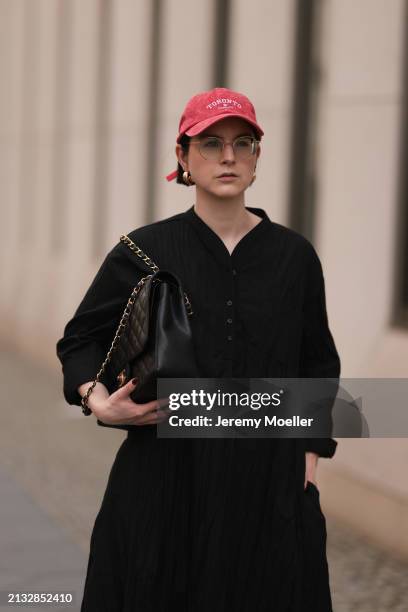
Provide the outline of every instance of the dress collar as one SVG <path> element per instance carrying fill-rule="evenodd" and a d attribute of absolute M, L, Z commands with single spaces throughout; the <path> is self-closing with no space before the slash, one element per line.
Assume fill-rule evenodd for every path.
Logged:
<path fill-rule="evenodd" d="M 245 257 L 245 248 L 255 243 L 261 234 L 265 231 L 267 227 L 272 225 L 272 222 L 264 209 L 250 206 L 244 206 L 247 210 L 259 216 L 262 220 L 242 237 L 235 247 L 231 255 L 223 241 L 199 216 L 194 209 L 194 204 L 190 208 L 185 211 L 184 216 L 187 222 L 195 228 L 199 236 L 217 259 L 229 268 L 234 267 L 242 257 Z"/>

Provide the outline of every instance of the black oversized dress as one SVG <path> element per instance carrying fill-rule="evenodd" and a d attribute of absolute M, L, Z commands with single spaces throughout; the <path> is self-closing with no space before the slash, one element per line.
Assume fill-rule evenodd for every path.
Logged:
<path fill-rule="evenodd" d="M 184 439 L 157 438 L 155 425 L 130 427 L 111 468 L 103 501 L 94 523 L 81 612 L 332 612 L 326 549 L 326 525 L 319 501 L 319 489 L 310 481 L 304 490 L 305 451 L 313 451 L 326 458 L 334 456 L 337 442 L 330 438 Z M 222 240 L 196 213 L 193 205 L 184 212 L 128 232 L 129 237 L 163 269 L 171 270 L 179 277 L 195 311 L 190 320 L 200 377 L 340 377 L 340 360 L 327 322 L 324 278 L 320 260 L 312 244 L 300 234 L 271 220 L 262 208 L 245 207 L 263 219 L 241 239 L 230 255 Z M 104 359 L 132 288 L 150 269 L 120 240 L 107 255 L 57 345 L 57 354 L 63 366 L 65 400 L 80 406 L 79 385 L 94 379 Z M 103 380 L 110 391 L 115 390 L 111 380 Z"/>

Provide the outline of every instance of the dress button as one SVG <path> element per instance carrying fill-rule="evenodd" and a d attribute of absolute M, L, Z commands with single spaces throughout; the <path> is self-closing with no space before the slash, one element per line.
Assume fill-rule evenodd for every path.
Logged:
<path fill-rule="evenodd" d="M 233 276 L 234 275 L 238 274 L 237 273 L 237 272 L 234 268 L 232 271 Z"/>
<path fill-rule="evenodd" d="M 232 318 L 228 318 L 227 321 L 227 323 L 230 323 L 228 324 L 232 323 Z"/>
<path fill-rule="evenodd" d="M 228 306 L 231 306 L 232 304 L 232 300 L 228 300 L 227 303 Z"/>
<path fill-rule="evenodd" d="M 230 341 L 232 340 L 232 336 L 230 335 L 226 337 L 228 338 L 227 339 Z"/>

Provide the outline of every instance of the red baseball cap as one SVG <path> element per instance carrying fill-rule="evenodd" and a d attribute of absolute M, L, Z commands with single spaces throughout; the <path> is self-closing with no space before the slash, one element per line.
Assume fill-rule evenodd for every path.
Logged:
<path fill-rule="evenodd" d="M 232 116 L 239 117 L 245 120 L 251 124 L 255 130 L 259 141 L 264 133 L 257 121 L 254 106 L 244 94 L 225 88 L 214 88 L 214 89 L 196 94 L 187 102 L 179 123 L 179 132 L 176 142 L 179 143 L 183 135 L 193 136 L 197 135 L 214 123 L 224 118 Z M 177 170 L 166 176 L 167 181 L 171 181 L 177 177 Z"/>

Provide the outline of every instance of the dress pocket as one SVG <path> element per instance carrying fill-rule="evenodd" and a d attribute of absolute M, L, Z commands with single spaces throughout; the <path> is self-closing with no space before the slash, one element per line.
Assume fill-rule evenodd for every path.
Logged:
<path fill-rule="evenodd" d="M 320 493 L 320 492 L 316 484 L 311 481 L 308 480 L 307 482 L 306 491 L 308 487 L 312 489 L 316 493 L 317 493 L 319 497 Z"/>
<path fill-rule="evenodd" d="M 325 518 L 321 508 L 320 501 L 320 493 L 319 489 L 313 482 L 308 480 L 306 487 L 304 491 L 306 497 L 310 499 L 318 510 L 320 515 L 323 519 Z"/>

